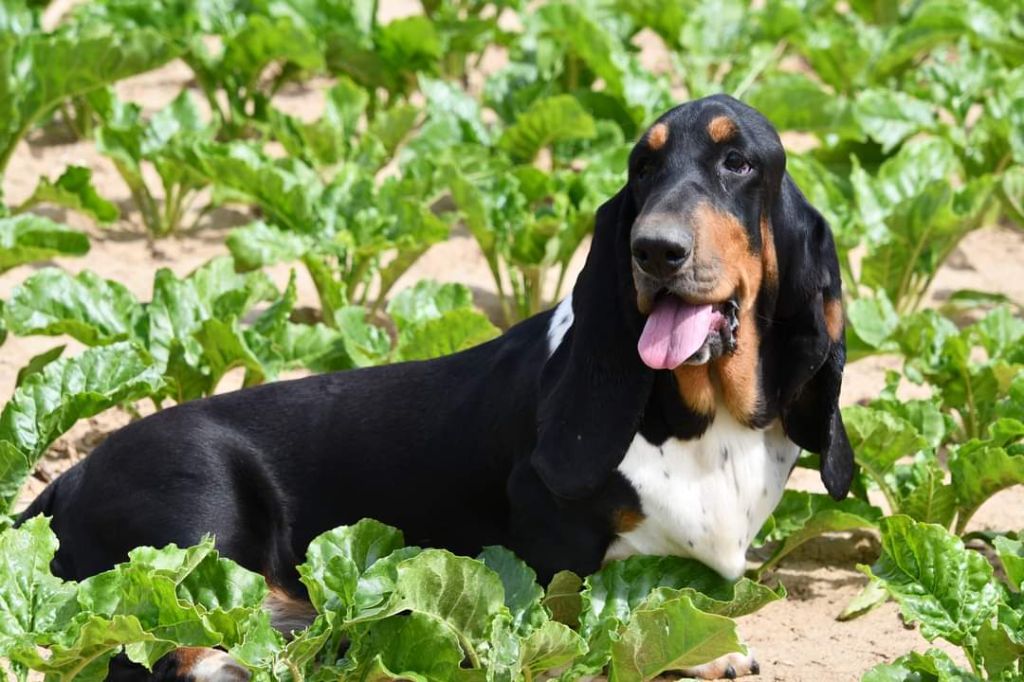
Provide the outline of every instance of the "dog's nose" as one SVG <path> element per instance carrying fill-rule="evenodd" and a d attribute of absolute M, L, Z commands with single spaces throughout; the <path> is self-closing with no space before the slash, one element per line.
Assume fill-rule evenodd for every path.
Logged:
<path fill-rule="evenodd" d="M 680 233 L 669 238 L 663 237 L 639 237 L 633 240 L 631 247 L 633 259 L 640 269 L 649 275 L 661 279 L 665 279 L 677 274 L 689 258 L 692 252 L 692 238 Z"/>

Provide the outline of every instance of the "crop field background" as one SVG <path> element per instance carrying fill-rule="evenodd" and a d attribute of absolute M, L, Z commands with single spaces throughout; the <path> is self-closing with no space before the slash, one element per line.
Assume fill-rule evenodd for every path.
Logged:
<path fill-rule="evenodd" d="M 793 178 L 832 225 L 842 260 L 849 355 L 841 402 L 860 468 L 850 499 L 838 504 L 824 496 L 813 456 L 800 461 L 785 497 L 749 555 L 749 575 L 733 586 L 691 560 L 639 558 L 613 564 L 592 577 L 563 574 L 539 587 L 527 567 L 497 547 L 474 559 L 406 548 L 395 530 L 368 521 L 318 538 L 301 570 L 320 618 L 288 642 L 270 629 L 262 609 L 263 579 L 216 555 L 211 545 L 139 551 L 126 565 L 79 585 L 49 575 L 54 540 L 43 520 L 0 534 L 0 657 L 11 677 L 101 680 L 109 657 L 121 650 L 148 665 L 177 645 L 221 645 L 262 679 L 534 680 L 550 673 L 568 680 L 603 672 L 614 680 L 642 680 L 737 649 L 738 637 L 757 652 L 763 680 L 1024 680 L 1024 374 L 1024 4 L 1019 0 L 759 0 L 588 0 L 577 2 L 498 0 L 0 0 L 0 459 L 4 527 L 51 481 L 121 425 L 176 403 L 280 378 L 441 355 L 477 344 L 556 302 L 570 289 L 586 253 L 595 209 L 623 184 L 627 149 L 659 113 L 684 100 L 725 91 L 760 109 L 781 130 Z"/>

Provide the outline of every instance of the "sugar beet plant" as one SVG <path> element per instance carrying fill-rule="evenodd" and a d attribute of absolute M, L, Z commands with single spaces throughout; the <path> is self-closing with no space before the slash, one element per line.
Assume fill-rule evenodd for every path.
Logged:
<path fill-rule="evenodd" d="M 127 218 L 158 238 L 204 227 L 207 211 L 227 204 L 251 219 L 226 238 L 229 253 L 182 277 L 160 269 L 147 302 L 87 270 L 76 275 L 51 267 L 32 272 L 0 304 L 0 336 L 72 337 L 87 350 L 67 357 L 61 341 L 29 361 L 0 417 L 0 500 L 8 513 L 40 456 L 78 420 L 118 405 L 134 413 L 140 400 L 164 406 L 208 395 L 233 371 L 249 386 L 297 369 L 323 371 L 432 357 L 479 343 L 498 333 L 463 285 L 422 282 L 395 294 L 395 285 L 420 256 L 455 230 L 471 234 L 491 271 L 503 326 L 540 311 L 564 294 L 570 260 L 587 238 L 597 206 L 622 186 L 629 144 L 674 100 L 726 91 L 760 108 L 782 132 L 803 133 L 806 152 L 790 155 L 788 169 L 836 233 L 844 277 L 850 359 L 887 352 L 903 359 L 878 397 L 843 411 L 860 469 L 850 500 L 789 490 L 759 536 L 769 558 L 750 575 L 765 579 L 800 545 L 826 532 L 865 529 L 881 534 L 882 552 L 850 617 L 892 597 L 927 639 L 942 638 L 963 651 L 959 659 L 931 650 L 876 667 L 864 680 L 1017 679 L 1022 673 L 1021 548 L 1017 536 L 972 532 L 971 519 L 989 497 L 1024 480 L 1024 324 L 1012 302 L 984 292 L 956 292 L 941 311 L 923 310 L 937 272 L 967 233 L 986 224 L 1024 225 L 1024 21 L 1014 0 L 831 3 L 799 0 L 523 2 L 516 0 L 423 0 L 416 15 L 383 21 L 374 0 L 209 0 L 205 2 L 104 0 L 78 4 L 52 31 L 42 28 L 41 3 L 8 0 L 0 17 L 0 174 L 34 127 L 65 124 L 113 162 L 133 201 L 127 216 L 93 189 L 89 168 L 70 166 L 0 213 L 0 271 L 89 251 L 86 235 L 34 213 L 41 205 L 74 211 L 103 224 Z M 213 645 L 227 649 L 260 679 L 526 679 L 555 674 L 567 681 L 607 671 L 612 680 L 641 680 L 740 648 L 731 620 L 783 595 L 749 578 L 730 585 L 691 561 L 643 557 L 611 564 L 591 577 L 561 574 L 544 590 L 521 562 L 497 547 L 474 559 L 402 546 L 400 532 L 368 521 L 320 536 L 299 571 L 319 615 L 309 628 L 285 637 L 268 627 L 263 579 L 216 555 L 211 540 L 192 548 L 138 549 L 125 564 L 81 583 L 64 583 L 48 573 L 55 540 L 43 519 L 0 535 L 0 654 L 19 677 L 32 668 L 58 679 L 101 679 L 114 652 L 148 664 L 178 645 Z M 153 112 L 125 99 L 116 82 L 180 58 L 194 78 L 165 106 Z M 297 307 L 296 272 L 282 288 L 264 270 L 285 263 L 314 283 L 320 305 L 313 315 Z M 315 112 L 287 113 L 279 95 L 302 87 L 318 90 L 324 106 Z M 991 542 L 1006 582 L 962 539 Z M 903 400 L 901 384 L 917 384 L 923 398 Z M 654 39 L 665 48 L 654 67 L 647 46 Z"/>

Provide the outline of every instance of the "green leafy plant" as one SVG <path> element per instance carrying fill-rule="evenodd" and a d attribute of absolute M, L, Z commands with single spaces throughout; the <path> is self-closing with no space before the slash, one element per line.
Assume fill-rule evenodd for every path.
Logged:
<path fill-rule="evenodd" d="M 125 77 L 157 67 L 177 56 L 177 51 L 153 29 L 118 30 L 108 26 L 83 26 L 69 25 L 50 33 L 39 30 L 26 3 L 16 1 L 0 17 L 0 91 L 0 119 L 5 123 L 0 129 L 0 175 L 4 172 L 17 143 L 44 114 L 67 98 L 84 94 Z"/>
<path fill-rule="evenodd" d="M 40 180 L 32 195 L 22 202 L 12 213 L 16 214 L 23 213 L 40 204 L 49 204 L 58 206 L 84 214 L 101 223 L 111 223 L 119 217 L 120 213 L 116 205 L 100 196 L 91 183 L 92 170 L 81 166 L 70 166 L 54 181 L 44 177 Z"/>
<path fill-rule="evenodd" d="M 992 567 L 982 554 L 965 548 L 961 541 L 939 526 L 916 522 L 905 516 L 895 516 L 881 520 L 882 554 L 873 566 L 860 568 L 879 583 L 898 604 L 905 620 L 920 625 L 921 634 L 930 641 L 940 638 L 959 648 L 970 667 L 966 672 L 945 653 L 936 649 L 905 655 L 893 663 L 876 666 L 862 678 L 865 682 L 925 680 L 1014 680 L 1024 673 L 1024 641 L 1020 628 L 1024 612 L 1024 604 L 1021 600 L 1019 564 L 1022 553 L 1020 541 L 999 538 L 996 546 L 1007 573 L 1008 585 L 997 580 Z"/>
<path fill-rule="evenodd" d="M 321 323 L 305 324 L 290 321 L 296 300 L 294 272 L 283 294 L 261 273 L 235 274 L 230 258 L 220 258 L 179 279 L 168 270 L 159 270 L 154 280 L 152 301 L 142 304 L 122 285 L 85 271 L 75 276 L 58 269 L 43 269 L 17 286 L 3 307 L 4 330 L 16 335 L 67 335 L 90 347 L 83 355 L 60 358 L 63 346 L 34 357 L 0 419 L 0 493 L 8 504 L 47 447 L 77 421 L 116 405 L 150 398 L 158 406 L 168 397 L 178 403 L 212 394 L 229 370 L 243 369 L 243 386 L 275 379 L 283 371 L 300 368 L 330 371 L 400 360 L 425 359 L 462 350 L 492 338 L 499 332 L 473 305 L 469 290 L 461 285 L 425 281 L 396 295 L 389 306 L 395 330 L 394 341 L 384 328 L 368 323 L 366 309 L 352 306 L 339 310 L 337 330 Z M 270 303 L 259 315 L 250 315 L 257 303 Z"/>
<path fill-rule="evenodd" d="M 86 235 L 69 227 L 40 216 L 29 214 L 24 214 L 12 217 L 0 217 L 0 273 L 21 265 L 60 256 L 80 256 L 89 252 L 89 241 Z"/>
<path fill-rule="evenodd" d="M 97 148 L 110 158 L 128 187 L 147 231 L 154 237 L 166 236 L 179 229 L 198 192 L 205 185 L 202 178 L 168 152 L 172 147 L 207 138 L 212 134 L 209 125 L 204 122 L 197 106 L 187 91 L 183 91 L 166 107 L 145 121 L 138 105 L 120 102 L 109 90 L 93 97 L 102 122 L 96 131 Z M 162 204 L 147 182 L 143 170 L 145 165 L 151 165 L 162 184 Z"/>
<path fill-rule="evenodd" d="M 399 530 L 368 520 L 327 532 L 313 540 L 298 570 L 317 615 L 311 625 L 284 638 L 270 628 L 268 613 L 260 607 L 268 591 L 263 578 L 218 555 L 209 539 L 194 547 L 137 548 L 127 562 L 76 584 L 53 577 L 48 566 L 58 546 L 45 518 L 37 518 L 0 535 L 0 549 L 5 557 L 0 606 L 7 626 L 0 640 L 0 654 L 19 667 L 45 672 L 60 679 L 103 680 L 109 660 L 120 651 L 147 667 L 177 646 L 221 646 L 260 679 L 320 679 L 359 680 L 373 678 L 477 679 L 481 676 L 531 680 L 567 667 L 562 680 L 607 669 L 615 680 L 646 680 L 672 668 L 697 665 L 732 651 L 742 651 L 732 618 L 751 612 L 785 594 L 745 579 L 731 584 L 700 564 L 682 559 L 644 557 L 613 563 L 583 581 L 569 573 L 558 574 L 545 593 L 532 570 L 503 547 L 487 547 L 476 560 L 440 550 L 405 546 Z"/>

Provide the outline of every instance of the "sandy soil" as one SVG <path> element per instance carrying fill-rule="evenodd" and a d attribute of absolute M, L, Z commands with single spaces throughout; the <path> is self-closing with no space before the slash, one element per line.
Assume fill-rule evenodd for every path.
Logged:
<path fill-rule="evenodd" d="M 827 537 L 811 543 L 780 566 L 774 576 L 788 587 L 791 596 L 740 622 L 742 634 L 758 653 L 763 679 L 796 682 L 856 679 L 872 665 L 892 659 L 911 649 L 925 650 L 927 642 L 901 622 L 891 603 L 853 622 L 839 623 L 834 618 L 867 582 L 854 565 L 872 562 L 878 543 L 869 535 Z M 57 211 L 50 215 L 86 230 L 92 237 L 92 250 L 86 257 L 22 267 L 0 275 L 0 298 L 7 298 L 15 286 L 37 268 L 54 264 L 75 272 L 86 268 L 122 283 L 143 300 L 149 300 L 155 270 L 166 267 L 181 275 L 227 250 L 222 242 L 229 229 L 252 218 L 242 209 L 220 209 L 201 221 L 194 232 L 153 243 L 147 238 L 130 202 L 128 192 L 112 165 L 88 143 L 70 141 L 53 131 L 37 131 L 17 148 L 2 187 L 8 204 L 16 204 L 30 193 L 40 175 L 57 176 L 69 163 L 92 167 L 99 193 L 121 204 L 123 219 L 110 229 L 98 229 L 80 217 Z M 1024 278 L 1019 277 L 1024 260 L 1024 234 L 1004 228 L 986 228 L 969 236 L 935 281 L 928 302 L 935 305 L 952 290 L 972 288 L 1003 293 L 1024 304 Z M 463 282 L 473 288 L 479 304 L 493 311 L 495 290 L 484 261 L 469 235 L 456 233 L 446 242 L 433 247 L 400 282 L 396 290 L 425 277 Z M 117 409 L 81 423 L 55 445 L 24 493 L 23 503 L 33 497 L 49 479 L 96 446 L 105 433 L 127 422 L 127 415 Z M 162 69 L 118 84 L 119 93 L 153 111 L 172 99 L 189 80 L 189 72 L 181 63 L 174 63 Z M 61 343 L 68 343 L 70 354 L 81 347 L 70 339 L 10 337 L 0 351 L 0 404 L 11 395 L 18 369 L 31 357 Z M 1012 489 L 994 498 L 976 514 L 972 527 L 1003 530 L 1024 528 L 1024 490 Z M 873 358 L 848 366 L 843 394 L 845 405 L 876 394 L 882 386 L 885 369 L 899 367 L 895 358 Z M 280 98 L 282 108 L 302 117 L 315 118 L 323 106 L 316 89 L 290 88 Z M 803 489 L 824 491 L 813 472 L 797 471 L 790 484 Z M 316 305 L 315 291 L 304 272 L 299 273 L 300 305 Z M 287 282 L 287 267 L 272 272 L 279 285 Z M 221 389 L 235 388 L 241 380 L 229 377 Z M 584 248 L 574 261 L 577 272 L 583 261 Z M 803 146 L 801 138 L 786 140 L 792 146 Z"/>

